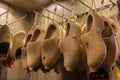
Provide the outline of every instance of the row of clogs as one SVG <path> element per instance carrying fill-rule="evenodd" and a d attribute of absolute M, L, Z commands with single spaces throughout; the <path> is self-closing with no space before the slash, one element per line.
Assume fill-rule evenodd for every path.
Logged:
<path fill-rule="evenodd" d="M 27 38 L 27 42 L 25 47 L 23 49 L 27 48 L 25 49 L 27 50 L 23 50 L 23 60 L 25 68 L 31 70 L 35 70 L 41 67 L 41 69 L 48 69 L 48 70 L 54 67 L 55 68 L 59 69 L 57 68 L 61 65 L 65 65 L 64 66 L 67 71 L 72 71 L 76 69 L 80 70 L 78 71 L 86 70 L 88 73 L 90 67 L 90 71 L 96 71 L 101 68 L 103 68 L 107 70 L 108 71 L 112 70 L 112 69 L 114 62 L 115 56 L 117 52 L 117 43 L 114 30 L 113 28 L 116 27 L 112 22 L 107 19 L 103 17 L 101 17 L 94 12 L 90 11 L 87 17 L 86 29 L 84 33 L 82 32 L 80 24 L 76 22 L 73 20 L 69 20 L 67 25 L 66 34 L 64 29 L 56 23 L 51 23 L 48 27 L 47 31 L 44 31 L 40 29 L 35 28 L 33 31 L 31 31 Z M 58 62 L 61 60 L 59 59 L 63 59 L 63 64 Z"/>
<path fill-rule="evenodd" d="M 32 70 L 36 70 L 40 68 L 43 70 L 48 70 L 54 68 L 55 68 L 56 73 L 65 69 L 67 71 L 73 71 L 76 69 L 81 72 L 83 71 L 86 72 L 86 76 L 88 76 L 89 72 L 89 68 L 91 73 L 92 72 L 99 70 L 100 68 L 104 68 L 107 71 L 111 71 L 113 67 L 116 54 L 118 50 L 118 47 L 116 37 L 116 31 L 117 30 L 113 29 L 117 27 L 114 23 L 107 19 L 103 17 L 100 17 L 99 15 L 92 11 L 91 10 L 87 16 L 87 22 L 85 27 L 84 34 L 79 23 L 73 20 L 69 20 L 67 24 L 67 28 L 65 32 L 64 28 L 63 30 L 61 26 L 54 22 L 49 25 L 47 29 L 47 31 L 42 30 L 40 27 L 35 29 L 31 31 L 30 32 L 27 37 L 26 44 L 22 51 L 23 51 L 23 64 L 25 69 Z"/>
<path fill-rule="evenodd" d="M 119 43 L 120 45 L 119 34 L 118 25 L 114 22 L 104 17 L 99 16 L 98 14 L 93 11 L 89 11 L 87 15 L 84 31 L 82 30 L 82 26 L 77 22 L 74 20 L 70 19 L 67 23 L 66 30 L 62 28 L 63 27 L 58 24 L 59 23 L 53 22 L 48 26 L 47 30 L 45 30 L 40 26 L 33 28 L 27 35 L 25 39 L 25 33 L 21 32 L 12 36 L 11 34 L 8 26 L 2 26 L 0 29 L 0 56 L 0 60 L 4 63 L 8 60 L 10 60 L 6 58 L 16 59 L 17 55 L 19 57 L 20 54 L 22 59 L 24 69 L 28 71 L 31 70 L 36 71 L 40 68 L 43 72 L 47 72 L 53 68 L 56 72 L 71 71 L 77 70 L 80 72 L 84 72 L 87 80 L 89 75 L 89 69 L 91 73 L 97 71 L 101 68 L 103 68 L 107 71 L 111 71 L 114 65 L 114 62 L 116 54 L 117 53 L 119 52 Z M 1 34 L 5 34 L 3 35 L 1 35 Z"/>

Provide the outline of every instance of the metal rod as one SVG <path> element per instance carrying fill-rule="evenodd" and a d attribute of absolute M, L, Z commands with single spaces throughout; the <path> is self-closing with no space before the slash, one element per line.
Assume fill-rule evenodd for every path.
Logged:
<path fill-rule="evenodd" d="M 99 8 L 94 9 L 94 11 L 98 12 L 104 10 L 108 8 L 112 5 L 114 4 L 112 4 L 108 4 L 104 6 Z M 77 16 L 79 18 L 83 16 L 83 15 L 88 13 L 89 12 L 85 12 Z M 115 6 L 116 5 L 114 5 L 114 6 Z"/>
<path fill-rule="evenodd" d="M 58 21 L 51 18 L 42 14 L 42 16 L 51 20 L 55 21 L 59 22 Z"/>
<path fill-rule="evenodd" d="M 67 20 L 68 19 L 64 17 L 60 15 L 59 15 L 56 13 L 49 10 L 45 8 L 41 7 L 42 9 L 47 11 L 53 14 L 58 16 Z"/>
<path fill-rule="evenodd" d="M 72 12 L 72 10 L 70 10 L 70 9 L 66 7 L 54 0 L 53 1 L 54 3 L 62 7 L 70 12 Z M 79 15 L 78 13 L 74 12 L 74 14 Z"/>
<path fill-rule="evenodd" d="M 72 0 L 71 7 L 72 5 L 72 16 L 74 19 L 74 11 L 75 13 L 74 4 L 74 0 Z"/>
<path fill-rule="evenodd" d="M 12 22 L 7 24 L 8 25 L 14 24 L 15 23 L 25 18 L 27 15 L 26 14 L 22 17 L 21 17 L 18 19 Z"/>
<path fill-rule="evenodd" d="M 113 4 L 108 4 L 104 6 L 103 7 L 97 8 L 94 10 L 98 12 L 106 9 L 112 6 L 113 6 Z M 116 5 L 114 5 L 114 6 L 115 6 Z"/>
<path fill-rule="evenodd" d="M 1 16 L 7 13 L 8 11 L 8 10 L 0 14 L 0 16 Z"/>

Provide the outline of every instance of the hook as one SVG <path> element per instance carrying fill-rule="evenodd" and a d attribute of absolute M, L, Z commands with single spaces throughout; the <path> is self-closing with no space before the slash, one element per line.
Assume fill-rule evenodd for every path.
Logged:
<path fill-rule="evenodd" d="M 55 3 L 54 13 L 57 14 L 57 5 Z M 56 16 L 57 15 L 53 15 L 53 20 Z"/>
<path fill-rule="evenodd" d="M 104 17 L 108 18 L 109 17 L 108 14 L 107 10 L 105 8 L 103 12 Z M 102 2 L 103 7 L 104 5 L 105 7 L 104 0 Z M 108 9 L 110 7 L 109 5 Z"/>
<path fill-rule="evenodd" d="M 8 25 L 14 24 L 15 23 L 25 18 L 27 15 L 26 14 L 22 17 L 21 17 L 15 21 L 12 22 L 7 24 Z"/>
<path fill-rule="evenodd" d="M 63 29 L 65 26 L 65 22 L 63 18 L 61 18 L 61 22 Z M 64 18 L 64 8 L 62 6 L 62 15 Z"/>
<path fill-rule="evenodd" d="M 50 17 L 50 13 L 48 11 L 48 17 Z M 50 21 L 48 18 L 48 23 L 49 25 Z"/>
<path fill-rule="evenodd" d="M 6 21 L 5 25 L 8 24 L 9 15 L 10 7 L 11 9 L 11 4 L 8 4 L 8 7 L 6 17 Z"/>
<path fill-rule="evenodd" d="M 94 4 L 94 6 L 96 10 L 96 5 L 95 0 L 92 0 L 92 7 Z"/>
<path fill-rule="evenodd" d="M 71 7 L 72 5 L 72 10 L 71 15 L 72 13 L 72 18 L 75 19 L 74 14 L 74 10 L 75 12 L 74 7 L 74 0 L 72 0 Z"/>
<path fill-rule="evenodd" d="M 33 26 L 34 28 L 37 23 L 36 21 L 37 21 L 38 12 L 34 10 L 33 11 L 35 14 Z"/>

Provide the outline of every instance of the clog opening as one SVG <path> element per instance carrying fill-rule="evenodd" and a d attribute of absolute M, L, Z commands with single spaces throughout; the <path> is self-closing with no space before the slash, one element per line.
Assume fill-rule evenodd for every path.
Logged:
<path fill-rule="evenodd" d="M 16 58 L 19 59 L 21 58 L 21 53 L 22 55 L 21 48 L 18 48 L 16 51 Z"/>
<path fill-rule="evenodd" d="M 0 43 L 0 58 L 4 58 L 7 57 L 9 46 L 10 44 L 7 42 L 2 42 L 4 43 Z"/>
<path fill-rule="evenodd" d="M 32 36 L 30 33 L 27 37 L 25 44 L 26 47 L 27 44 L 30 40 Z"/>
<path fill-rule="evenodd" d="M 36 40 L 40 34 L 42 32 L 38 29 L 36 29 L 34 33 L 31 41 L 33 42 L 36 41 Z"/>
<path fill-rule="evenodd" d="M 104 22 L 105 29 L 102 31 L 102 37 L 110 37 L 113 33 L 111 28 L 109 24 L 105 21 Z"/>
<path fill-rule="evenodd" d="M 54 25 L 50 25 L 50 27 L 48 29 L 45 39 L 46 39 L 50 38 L 56 29 L 56 26 Z"/>
<path fill-rule="evenodd" d="M 68 22 L 67 27 L 66 36 L 69 35 L 70 29 L 70 24 Z"/>
<path fill-rule="evenodd" d="M 93 25 L 93 19 L 91 15 L 89 15 L 87 19 L 87 31 L 91 31 L 90 30 Z"/>

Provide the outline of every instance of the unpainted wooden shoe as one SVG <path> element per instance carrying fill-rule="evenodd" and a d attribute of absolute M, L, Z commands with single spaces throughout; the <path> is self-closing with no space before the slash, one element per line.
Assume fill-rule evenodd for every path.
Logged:
<path fill-rule="evenodd" d="M 25 44 L 25 39 L 26 33 L 24 31 L 20 31 L 14 35 L 13 38 L 13 45 L 11 49 L 10 50 L 10 57 L 15 60 L 15 59 L 19 59 L 20 58 L 22 53 L 21 54 L 21 49 Z"/>
<path fill-rule="evenodd" d="M 31 42 L 32 34 L 32 30 L 30 30 L 25 38 L 25 44 L 21 49 L 21 54 L 22 52 L 21 56 L 23 67 L 24 71 L 25 69 L 27 73 L 29 71 L 27 63 L 27 44 L 30 40 Z"/>
<path fill-rule="evenodd" d="M 86 25 L 87 29 L 85 33 L 81 35 L 81 40 L 85 49 L 85 50 L 87 54 L 87 59 L 88 57 L 87 61 L 90 68 L 90 71 L 95 71 L 97 67 L 98 67 L 102 64 L 106 57 L 107 52 L 107 48 L 105 43 L 103 39 L 102 38 L 102 32 L 104 29 L 105 28 L 103 19 L 94 12 L 93 11 L 89 11 L 87 19 L 87 23 Z"/>
<path fill-rule="evenodd" d="M 115 32 L 114 34 L 115 30 L 114 32 L 113 27 L 115 27 L 114 23 L 113 25 L 112 22 L 105 18 L 103 18 L 104 22 L 105 29 L 102 31 L 102 37 L 105 43 L 107 48 L 107 52 L 106 57 L 102 64 L 101 65 L 98 69 L 101 68 L 103 68 L 107 71 L 112 71 L 113 65 L 114 67 L 114 62 L 116 54 L 118 51 L 118 47 Z"/>
<path fill-rule="evenodd" d="M 48 26 L 44 40 L 42 42 L 42 62 L 44 66 L 45 69 L 51 69 L 56 63 L 57 65 L 57 63 L 62 56 L 61 52 L 60 51 L 60 47 L 59 49 L 61 40 L 63 40 L 65 36 L 65 31 L 62 27 L 62 25 L 61 27 L 58 23 L 54 22 L 51 22 L 53 23 L 49 24 L 49 26 Z"/>
<path fill-rule="evenodd" d="M 45 36 L 45 31 L 40 27 L 42 26 L 38 26 L 33 30 L 32 35 L 31 42 L 30 40 L 27 44 L 27 63 L 29 70 L 32 70 L 37 71 L 40 67 L 42 63 L 41 60 L 41 41 L 43 40 Z"/>
<path fill-rule="evenodd" d="M 118 22 L 116 22 L 112 20 L 110 20 L 113 25 L 112 27 L 117 40 L 118 48 L 118 53 L 117 51 L 116 56 L 117 58 L 119 53 L 120 55 L 120 23 Z"/>
<path fill-rule="evenodd" d="M 78 69 L 81 73 L 85 68 L 86 70 L 86 66 L 88 69 L 87 61 L 87 57 L 85 51 L 85 50 L 82 45 L 80 41 L 80 37 L 82 33 L 80 24 L 75 21 L 71 19 L 68 21 L 66 33 L 66 37 L 64 39 L 61 43 L 61 47 L 60 47 L 62 54 L 63 52 L 64 62 L 64 66 L 67 72 L 68 71 L 75 71 L 73 70 Z"/>
<path fill-rule="evenodd" d="M 10 49 L 12 46 L 12 39 L 10 30 L 8 26 L 6 25 L 2 25 L 4 26 L 0 26 L 0 61 L 4 61 L 6 58 L 7 60 L 7 58 L 9 54 Z"/>

